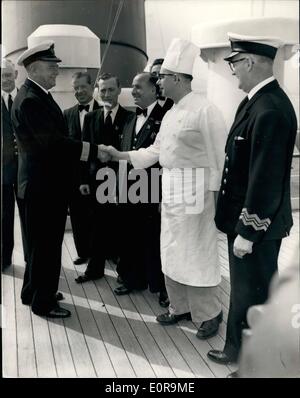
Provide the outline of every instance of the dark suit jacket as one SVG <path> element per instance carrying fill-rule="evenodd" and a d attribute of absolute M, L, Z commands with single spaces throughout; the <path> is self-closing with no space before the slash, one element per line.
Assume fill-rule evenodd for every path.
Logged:
<path fill-rule="evenodd" d="M 27 189 L 45 194 L 54 194 L 58 192 L 63 195 L 68 187 L 70 171 L 76 161 L 80 160 L 82 149 L 82 142 L 73 140 L 68 137 L 68 130 L 62 112 L 56 102 L 31 80 L 27 79 L 21 87 L 14 101 L 12 109 L 12 124 L 16 135 L 19 152 L 18 195 L 24 199 Z M 97 154 L 97 146 L 90 146 L 89 158 L 96 158 Z"/>
<path fill-rule="evenodd" d="M 2 160 L 3 184 L 12 184 L 16 183 L 17 179 L 18 160 L 16 152 L 16 146 L 14 143 L 14 135 L 10 116 L 7 108 L 2 97 L 1 102 L 1 123 L 2 121 L 1 133 L 3 138 L 2 145 Z"/>
<path fill-rule="evenodd" d="M 254 95 L 244 106 L 243 102 L 238 110 L 227 140 L 225 163 L 220 191 L 217 205 L 215 221 L 218 228 L 227 234 L 232 235 L 239 234 L 250 241 L 257 242 L 263 240 L 280 239 L 288 234 L 293 223 L 291 214 L 290 183 L 291 164 L 297 127 L 295 112 L 289 98 L 279 86 L 277 81 L 273 81 L 265 86 Z"/>
<path fill-rule="evenodd" d="M 95 144 L 111 145 L 120 150 L 120 142 L 124 125 L 126 120 L 132 113 L 119 105 L 117 113 L 114 120 L 112 134 L 105 131 L 104 120 L 104 111 L 103 107 L 89 113 L 85 116 L 82 134 L 83 140 Z M 96 160 L 86 165 L 81 162 L 81 183 L 84 184 L 95 183 L 95 177 L 98 169 L 108 165 Z M 113 162 L 109 162 L 109 167 L 114 167 Z"/>
<path fill-rule="evenodd" d="M 80 125 L 79 113 L 78 108 L 78 104 L 77 104 L 72 107 L 67 109 L 63 112 L 68 128 L 69 133 L 69 137 L 70 137 L 77 140 L 82 140 L 82 131 Z M 100 107 L 96 100 L 94 100 L 93 108 L 92 111 L 94 111 L 100 108 Z"/>
<path fill-rule="evenodd" d="M 66 123 L 68 127 L 68 131 L 69 137 L 76 140 L 83 141 L 83 133 L 81 129 L 79 116 L 78 103 L 72 107 L 67 109 L 63 112 Z M 73 175 L 74 189 L 77 191 L 80 185 L 81 181 L 81 163 L 85 164 L 79 161 L 76 165 L 73 170 Z M 94 102 L 92 112 L 100 108 L 98 103 L 95 99 Z M 88 165 L 82 166 L 82 167 L 86 167 Z"/>
<path fill-rule="evenodd" d="M 153 144 L 159 131 L 162 119 L 165 113 L 162 107 L 157 103 L 146 121 L 137 135 L 135 133 L 135 129 L 137 117 L 135 113 L 134 113 L 128 118 L 123 130 L 123 135 L 121 143 L 121 151 L 126 151 L 137 150 L 141 148 L 146 148 Z M 150 201 L 151 188 L 152 190 L 155 183 L 151 184 L 151 168 L 160 168 L 159 162 L 145 170 L 148 172 L 148 178 L 149 186 L 148 184 L 149 199 Z M 129 188 L 134 182 L 128 181 L 127 187 Z M 129 173 L 133 166 L 128 166 L 128 173 Z"/>

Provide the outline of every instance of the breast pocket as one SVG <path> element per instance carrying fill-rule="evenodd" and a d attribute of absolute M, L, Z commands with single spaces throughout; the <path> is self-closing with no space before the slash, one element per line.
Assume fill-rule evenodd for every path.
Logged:
<path fill-rule="evenodd" d="M 250 153 L 251 149 L 251 143 L 249 139 L 241 136 L 236 136 L 234 140 L 233 147 L 233 156 L 234 162 L 239 164 L 242 165 L 249 162 Z"/>

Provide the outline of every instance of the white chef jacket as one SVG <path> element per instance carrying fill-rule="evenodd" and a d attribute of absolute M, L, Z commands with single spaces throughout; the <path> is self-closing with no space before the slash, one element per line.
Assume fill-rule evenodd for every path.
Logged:
<path fill-rule="evenodd" d="M 221 281 L 217 242 L 217 231 L 214 221 L 215 208 L 213 192 L 219 189 L 224 157 L 224 150 L 226 138 L 226 130 L 224 121 L 219 109 L 198 93 L 190 92 L 169 110 L 163 118 L 159 133 L 153 145 L 149 147 L 129 152 L 130 159 L 134 168 L 146 168 L 159 161 L 163 168 L 162 190 L 161 260 L 163 273 L 177 282 L 193 286 L 215 286 Z M 186 170 L 195 170 L 202 169 L 201 178 L 197 177 L 185 178 L 184 182 L 188 184 L 194 184 L 192 189 L 188 187 L 189 191 L 199 190 L 203 192 L 204 202 L 204 207 L 196 213 L 188 213 L 186 202 L 178 203 L 178 188 L 183 175 Z M 169 182 L 170 174 L 175 184 L 178 180 L 177 190 L 171 188 Z"/>

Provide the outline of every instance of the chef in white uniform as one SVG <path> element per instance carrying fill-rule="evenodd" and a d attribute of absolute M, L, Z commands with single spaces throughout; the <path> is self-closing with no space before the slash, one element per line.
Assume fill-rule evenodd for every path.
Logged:
<path fill-rule="evenodd" d="M 162 268 L 165 278 L 170 304 L 168 312 L 157 317 L 157 321 L 164 325 L 173 324 L 182 319 L 190 319 L 201 324 L 196 337 L 204 339 L 217 333 L 222 317 L 221 305 L 218 296 L 218 286 L 221 280 L 217 241 L 217 231 L 214 221 L 215 207 L 214 192 L 219 190 L 226 137 L 226 130 L 224 121 L 219 110 L 200 94 L 193 92 L 191 88 L 192 72 L 195 59 L 200 53 L 200 49 L 190 42 L 182 39 L 174 39 L 169 48 L 162 66 L 158 82 L 164 95 L 172 99 L 175 105 L 164 116 L 159 133 L 153 145 L 136 151 L 120 152 L 111 147 L 106 148 L 115 160 L 125 159 L 131 162 L 136 169 L 149 167 L 159 160 L 163 170 L 162 184 L 161 251 Z"/>

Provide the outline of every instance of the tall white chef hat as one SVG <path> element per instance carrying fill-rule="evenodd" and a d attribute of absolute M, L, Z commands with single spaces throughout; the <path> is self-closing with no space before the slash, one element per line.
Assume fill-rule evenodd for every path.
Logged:
<path fill-rule="evenodd" d="M 177 38 L 174 38 L 171 43 L 168 49 L 163 63 L 161 68 L 167 69 L 173 72 L 182 73 L 192 75 L 193 67 L 195 60 L 196 56 L 200 56 L 200 49 L 190 41 Z"/>

